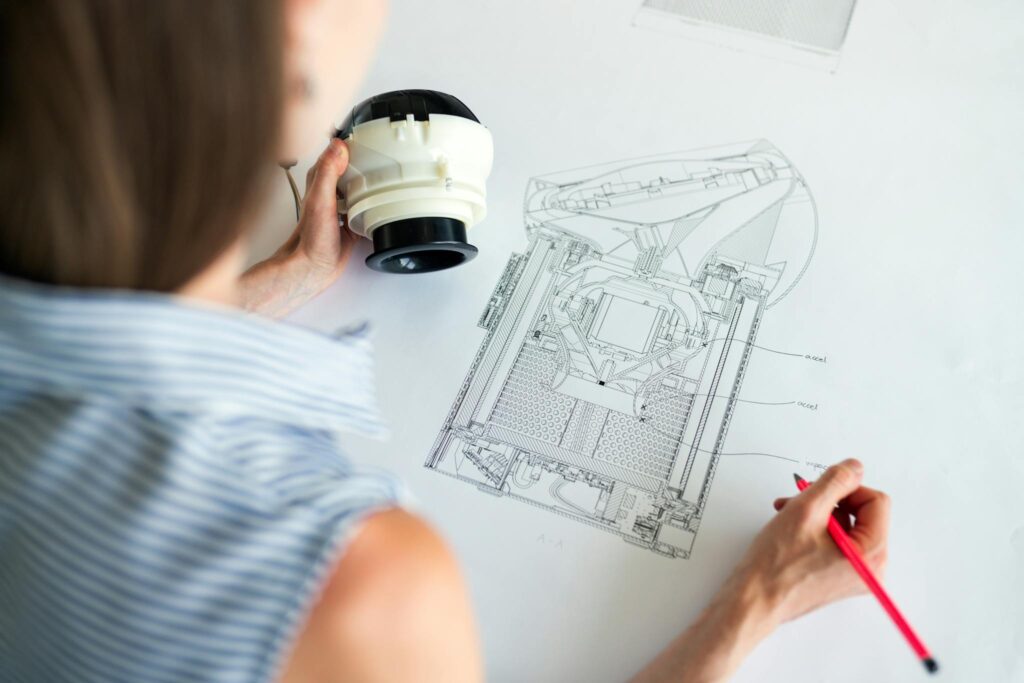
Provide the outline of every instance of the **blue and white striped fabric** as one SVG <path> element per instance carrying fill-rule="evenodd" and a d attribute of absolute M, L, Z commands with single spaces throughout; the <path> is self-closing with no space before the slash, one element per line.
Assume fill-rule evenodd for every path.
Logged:
<path fill-rule="evenodd" d="M 60 289 L 0 278 L 0 681 L 274 681 L 328 571 L 356 526 L 368 513 L 397 504 L 403 491 L 390 476 L 354 466 L 339 453 L 338 436 L 343 432 L 381 433 L 373 389 L 370 342 L 361 330 L 330 338 L 289 326 L 161 295 Z"/>

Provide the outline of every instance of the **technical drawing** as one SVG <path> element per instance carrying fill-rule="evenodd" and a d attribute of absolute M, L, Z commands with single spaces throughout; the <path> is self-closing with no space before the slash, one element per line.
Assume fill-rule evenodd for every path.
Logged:
<path fill-rule="evenodd" d="M 487 332 L 425 465 L 493 494 L 530 503 L 617 534 L 630 542 L 670 557 L 689 557 L 733 416 L 757 331 L 768 309 L 795 286 L 812 258 L 817 234 L 816 209 L 803 179 L 785 157 L 768 142 L 762 141 L 611 163 L 530 179 L 524 206 L 529 248 L 509 259 L 478 325 Z"/>

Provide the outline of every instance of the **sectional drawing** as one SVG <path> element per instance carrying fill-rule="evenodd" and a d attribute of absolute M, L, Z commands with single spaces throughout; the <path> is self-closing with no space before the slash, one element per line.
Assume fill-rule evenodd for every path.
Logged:
<path fill-rule="evenodd" d="M 511 255 L 478 325 L 485 331 L 477 354 L 425 464 L 489 494 L 540 507 L 615 534 L 640 547 L 669 557 L 686 558 L 691 554 L 730 429 L 737 429 L 736 408 L 756 336 L 772 305 L 793 290 L 811 260 L 818 232 L 814 203 L 801 175 L 771 143 L 759 141 L 688 152 L 658 155 L 536 177 L 528 182 L 523 210 L 530 245 L 524 253 Z"/>

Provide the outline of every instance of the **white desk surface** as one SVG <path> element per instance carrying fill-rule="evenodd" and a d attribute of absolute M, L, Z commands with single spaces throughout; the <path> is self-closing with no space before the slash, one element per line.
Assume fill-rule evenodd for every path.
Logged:
<path fill-rule="evenodd" d="M 1018 0 L 861 2 L 857 7 L 839 68 L 835 75 L 631 26 L 639 0 L 393 1 L 389 28 L 362 94 L 409 87 L 440 89 L 463 98 L 495 135 L 496 165 L 489 183 L 489 218 L 470 233 L 482 254 L 466 267 L 424 276 L 380 275 L 362 267 L 366 243 L 338 284 L 293 316 L 296 323 L 326 330 L 368 318 L 376 331 L 381 402 L 395 432 L 388 443 L 351 440 L 350 455 L 400 473 L 461 558 L 476 604 L 492 681 L 611 681 L 625 679 L 689 622 L 769 514 L 771 498 L 791 492 L 789 474 L 763 459 L 734 459 L 721 464 L 693 558 L 670 561 L 540 509 L 482 494 L 470 486 L 424 469 L 423 462 L 484 334 L 475 324 L 509 255 L 526 247 L 521 204 L 528 177 L 593 163 L 759 138 L 772 140 L 803 173 L 819 207 L 820 242 L 808 277 L 759 333 L 765 344 L 828 353 L 827 370 L 803 373 L 799 387 L 822 406 L 814 421 L 782 438 L 827 462 L 854 454 L 866 462 L 868 483 L 889 491 L 895 500 L 887 585 L 943 665 L 941 681 L 1024 681 L 1024 357 L 1021 281 L 1024 241 L 1024 4 Z M 737 681 L 913 681 L 925 675 L 873 600 L 858 597 L 784 627 L 761 645 L 738 673 Z M 283 180 L 258 241 L 263 251 L 290 232 L 290 198 Z M 729 438 L 757 444 L 766 423 L 737 413 Z M 773 377 L 764 372 L 749 390 L 773 391 Z"/>

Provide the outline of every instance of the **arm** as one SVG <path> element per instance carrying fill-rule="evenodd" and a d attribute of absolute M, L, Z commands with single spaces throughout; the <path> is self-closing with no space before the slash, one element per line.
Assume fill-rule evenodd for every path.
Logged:
<path fill-rule="evenodd" d="M 306 191 L 299 222 L 292 235 L 272 257 L 255 265 L 242 275 L 239 283 L 242 308 L 273 317 L 283 317 L 317 295 L 337 279 L 347 262 L 355 236 L 338 223 L 336 184 L 348 166 L 348 149 L 341 140 L 333 139 L 306 175 Z"/>
<path fill-rule="evenodd" d="M 866 592 L 865 586 L 835 546 L 826 530 L 829 515 L 837 514 L 873 570 L 880 576 L 885 562 L 890 500 L 884 493 L 861 486 L 862 466 L 857 460 L 847 460 L 827 470 L 820 479 L 798 496 L 775 500 L 778 515 L 757 535 L 747 554 L 698 619 L 634 678 L 638 682 L 673 681 L 683 683 L 708 683 L 726 681 L 752 649 L 778 625 L 834 601 Z"/>
<path fill-rule="evenodd" d="M 480 648 L 465 586 L 452 555 L 434 531 L 416 517 L 397 509 L 373 515 L 353 540 L 338 563 L 295 646 L 281 683 L 329 683 L 345 681 L 441 681 L 457 683 L 483 680 Z"/>

